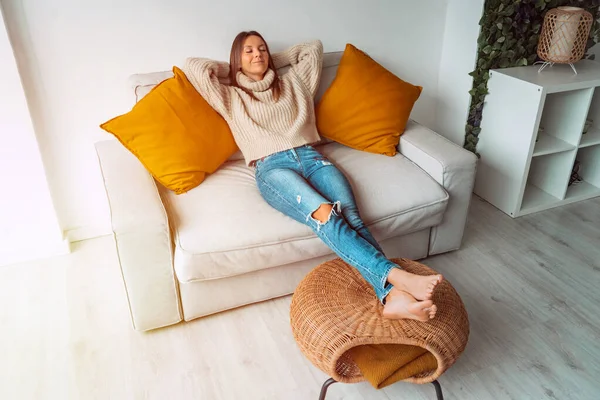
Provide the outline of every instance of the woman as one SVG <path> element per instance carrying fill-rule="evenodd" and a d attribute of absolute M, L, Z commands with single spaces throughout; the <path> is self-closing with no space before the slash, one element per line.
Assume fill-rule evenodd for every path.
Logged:
<path fill-rule="evenodd" d="M 248 165 L 254 167 L 257 185 L 263 198 L 276 209 L 301 223 L 308 225 L 341 258 L 359 270 L 362 275 L 373 287 L 378 298 L 384 305 L 383 317 L 394 319 L 414 319 L 422 321 L 434 318 L 437 309 L 431 299 L 435 287 L 442 279 L 441 275 L 421 276 L 409 273 L 387 259 L 360 217 L 350 184 L 338 169 L 309 144 L 320 141 L 315 122 L 314 99 L 320 80 L 323 49 L 320 41 L 297 45 L 281 53 L 271 55 L 267 44 L 259 33 L 253 31 L 239 33 L 232 44 L 230 64 L 197 58 L 188 59 L 183 69 L 190 81 L 199 92 L 227 122 Z M 276 69 L 292 66 L 281 78 Z"/>

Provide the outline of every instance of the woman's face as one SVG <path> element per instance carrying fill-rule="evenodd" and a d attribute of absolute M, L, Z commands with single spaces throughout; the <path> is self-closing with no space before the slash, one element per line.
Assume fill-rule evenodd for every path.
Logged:
<path fill-rule="evenodd" d="M 267 48 L 263 40 L 256 36 L 250 36 L 246 38 L 243 45 L 241 58 L 242 68 L 242 72 L 249 77 L 255 80 L 262 80 L 268 68 L 269 58 Z"/>

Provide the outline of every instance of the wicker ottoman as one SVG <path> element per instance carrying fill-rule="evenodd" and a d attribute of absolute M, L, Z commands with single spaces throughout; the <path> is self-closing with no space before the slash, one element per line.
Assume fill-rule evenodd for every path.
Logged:
<path fill-rule="evenodd" d="M 434 383 L 438 399 L 443 399 L 439 384 L 436 379 L 454 363 L 466 347 L 469 333 L 469 323 L 464 305 L 458 294 L 446 279 L 437 286 L 433 299 L 438 308 L 435 319 L 425 322 L 410 320 L 389 320 L 382 317 L 383 306 L 377 301 L 373 290 L 356 269 L 339 259 L 334 259 L 320 265 L 311 271 L 298 286 L 292 298 L 290 315 L 293 334 L 301 350 L 313 364 L 331 377 L 323 384 L 320 400 L 324 399 L 328 386 L 335 382 L 354 383 L 367 379 L 375 386 L 373 375 L 382 371 L 365 371 L 392 362 L 398 363 L 405 353 L 409 355 L 405 365 L 397 365 L 398 371 L 384 373 L 391 375 L 379 380 L 376 387 L 380 388 L 399 380 L 415 383 Z M 409 272 L 422 275 L 429 275 L 437 273 L 422 264 L 407 259 L 394 259 L 393 261 Z M 375 367 L 365 367 L 365 363 L 373 362 Z M 362 361 L 363 371 L 359 367 L 358 359 Z M 372 353 L 378 353 L 376 357 L 369 358 Z"/>

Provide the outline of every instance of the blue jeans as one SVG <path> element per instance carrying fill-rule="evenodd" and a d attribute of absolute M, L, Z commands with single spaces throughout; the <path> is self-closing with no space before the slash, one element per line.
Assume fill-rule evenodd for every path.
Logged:
<path fill-rule="evenodd" d="M 343 173 L 321 154 L 308 145 L 276 153 L 255 162 L 255 174 L 258 187 L 263 198 L 273 207 L 288 216 L 308 226 L 342 259 L 356 268 L 373 288 L 378 298 L 382 303 L 392 288 L 387 279 L 390 270 L 399 267 L 385 257 L 381 248 L 360 217 L 351 186 Z M 333 208 L 328 220 L 324 223 L 311 216 L 323 204 L 332 204 Z"/>

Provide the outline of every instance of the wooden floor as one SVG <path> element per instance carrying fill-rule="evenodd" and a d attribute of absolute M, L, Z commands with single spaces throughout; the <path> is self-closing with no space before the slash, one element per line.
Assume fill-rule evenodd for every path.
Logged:
<path fill-rule="evenodd" d="M 305 359 L 295 345 L 288 322 L 289 296 L 145 334 L 132 331 L 112 237 L 106 237 L 78 243 L 73 254 L 41 262 L 0 268 L 0 399 L 69 399 L 252 400 L 256 399 L 315 400 L 325 376 Z M 440 380 L 447 399 L 600 399 L 600 198 L 512 220 L 475 196 L 472 205 L 463 250 L 427 259 L 425 263 L 442 272 L 460 292 L 470 314 L 471 336 L 465 354 Z M 333 384 L 327 399 L 435 399 L 433 386 L 400 383 L 378 392 L 366 383 L 351 385 Z"/>

